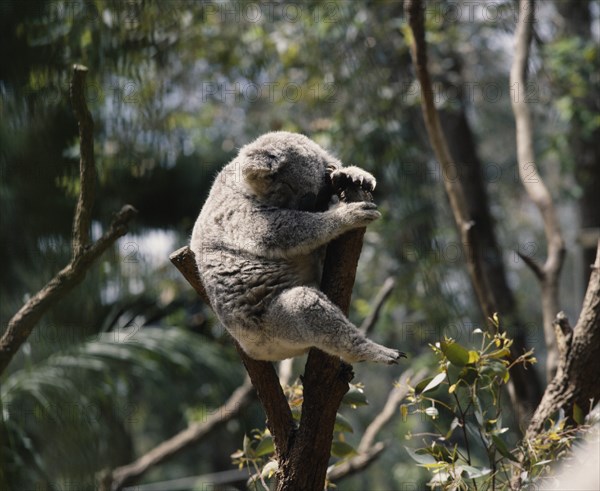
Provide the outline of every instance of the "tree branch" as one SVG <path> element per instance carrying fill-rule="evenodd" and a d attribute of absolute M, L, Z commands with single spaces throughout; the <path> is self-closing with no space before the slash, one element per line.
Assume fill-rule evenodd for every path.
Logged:
<path fill-rule="evenodd" d="M 95 175 L 93 152 L 93 122 L 84 98 L 84 86 L 87 69 L 80 65 L 74 65 L 71 83 L 71 97 L 75 115 L 79 118 L 80 141 L 80 174 L 81 178 L 79 199 L 76 207 L 73 228 L 73 245 L 72 258 L 68 265 L 57 274 L 38 292 L 24 304 L 21 308 L 9 321 L 0 341 L 0 375 L 4 371 L 20 347 L 27 339 L 42 316 L 57 302 L 75 286 L 81 282 L 94 261 L 120 237 L 127 233 L 127 225 L 137 212 L 132 206 L 126 205 L 115 215 L 108 229 L 96 243 L 90 245 L 89 232 L 94 195 Z"/>
<path fill-rule="evenodd" d="M 542 215 L 547 243 L 547 258 L 541 269 L 535 262 L 524 259 L 540 280 L 542 292 L 542 308 L 544 331 L 547 353 L 546 372 L 548 381 L 552 380 L 557 368 L 558 360 L 558 350 L 553 327 L 553 321 L 559 310 L 559 276 L 564 260 L 565 248 L 559 223 L 551 196 L 540 175 L 535 161 L 532 120 L 526 94 L 527 84 L 526 75 L 534 21 L 534 0 L 520 0 L 518 25 L 515 35 L 515 54 L 510 73 L 510 86 L 515 89 L 512 99 L 512 107 L 515 118 L 518 167 L 520 179 L 528 195 Z"/>
<path fill-rule="evenodd" d="M 364 452 L 357 455 L 347 461 L 335 466 L 331 468 L 327 475 L 327 479 L 331 482 L 338 482 L 345 478 L 349 477 L 360 472 L 372 464 L 380 456 L 387 446 L 385 442 L 378 442 Z"/>
<path fill-rule="evenodd" d="M 72 252 L 74 258 L 82 254 L 85 248 L 89 245 L 90 239 L 91 213 L 93 207 L 95 190 L 96 172 L 94 157 L 94 148 L 93 135 L 94 123 L 85 99 L 85 80 L 88 69 L 81 65 L 74 65 L 72 79 L 70 86 L 70 95 L 73 108 L 79 127 L 80 149 L 80 191 L 74 217 L 73 228 Z"/>
<path fill-rule="evenodd" d="M 151 468 L 166 461 L 190 446 L 199 442 L 209 434 L 219 428 L 235 417 L 250 404 L 253 398 L 253 387 L 248 379 L 246 382 L 235 390 L 225 404 L 218 408 L 204 421 L 190 424 L 187 428 L 157 446 L 130 464 L 116 468 L 101 479 L 103 485 L 100 491 L 119 491 L 125 486 L 138 479 Z"/>
<path fill-rule="evenodd" d="M 300 424 L 287 458 L 280 462 L 281 475 L 276 488 L 280 491 L 290 489 L 323 490 L 330 453 L 336 414 L 344 394 L 348 391 L 350 381 L 353 377 L 352 367 L 338 359 L 314 348 L 310 350 L 303 379 L 303 402 Z M 352 291 L 365 228 L 350 231 L 328 244 L 322 277 L 321 290 L 348 316 Z M 349 188 L 344 191 L 344 198 L 347 202 L 367 200 L 371 200 L 370 195 L 357 188 Z"/>
<path fill-rule="evenodd" d="M 360 327 L 361 332 L 367 336 L 372 330 L 377 322 L 381 310 L 386 301 L 392 293 L 396 283 L 393 277 L 388 277 L 379 291 L 373 302 L 372 312 L 365 318 Z"/>

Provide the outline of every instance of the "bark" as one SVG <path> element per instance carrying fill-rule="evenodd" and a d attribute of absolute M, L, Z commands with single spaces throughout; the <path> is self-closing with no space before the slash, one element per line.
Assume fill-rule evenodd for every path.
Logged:
<path fill-rule="evenodd" d="M 512 105 L 515 118 L 518 168 L 521 181 L 529 197 L 535 204 L 542 216 L 547 244 L 547 259 L 543 265 L 538 265 L 531 257 L 527 263 L 534 271 L 540 282 L 542 297 L 542 310 L 544 333 L 547 351 L 546 372 L 548 381 L 552 380 L 557 368 L 558 358 L 558 351 L 553 324 L 555 318 L 559 310 L 559 277 L 564 260 L 565 248 L 559 223 L 551 195 L 538 172 L 534 151 L 534 132 L 529 104 L 526 98 L 527 67 L 535 17 L 534 16 L 534 0 L 520 0 L 518 25 L 515 35 L 515 54 L 510 73 L 510 86 L 517 89 L 512 95 Z"/>
<path fill-rule="evenodd" d="M 584 416 L 596 405 L 600 397 L 600 387 L 597 376 L 600 372 L 600 241 L 597 247 L 596 260 L 591 269 L 590 280 L 578 322 L 572 331 L 562 315 L 556 321 L 558 336 L 562 347 L 557 373 L 547 389 L 531 421 L 526 434 L 526 440 L 534 439 L 542 433 L 548 419 L 561 408 L 570 419 L 572 423 L 576 423 L 573 413 L 576 404 Z"/>
<path fill-rule="evenodd" d="M 501 297 L 507 294 L 501 279 L 494 276 L 498 274 L 498 263 L 499 251 L 491 229 L 492 223 L 489 213 L 482 215 L 472 215 L 471 210 L 486 204 L 487 200 L 481 184 L 481 176 L 474 175 L 468 178 L 469 190 L 479 194 L 467 198 L 462 178 L 445 178 L 444 183 L 459 235 L 470 279 L 483 315 L 487 318 L 504 308 L 506 312 L 510 312 L 510 303 L 500 304 L 509 300 Z M 414 67 L 421 87 L 421 104 L 428 135 L 436 157 L 442 168 L 442 176 L 456 176 L 456 171 L 447 141 L 441 127 L 439 115 L 434 103 L 432 86 L 427 66 L 427 58 L 425 38 L 423 5 L 420 0 L 406 0 L 405 7 L 413 38 L 411 49 Z M 511 371 L 510 396 L 521 426 L 525 427 L 532 409 L 539 399 L 538 385 L 532 379 L 531 375 L 520 368 Z M 484 252 L 490 253 L 491 263 L 486 262 Z M 513 355 L 517 356 L 523 353 L 514 351 Z M 477 204 L 476 199 L 485 200 Z"/>
<path fill-rule="evenodd" d="M 27 339 L 42 316 L 58 301 L 83 280 L 87 271 L 98 257 L 111 246 L 120 237 L 127 233 L 127 225 L 137 212 L 132 206 L 126 205 L 116 214 L 108 229 L 96 243 L 90 244 L 91 211 L 93 207 L 95 180 L 96 175 L 93 144 L 93 122 L 85 101 L 84 91 L 87 68 L 80 65 L 74 65 L 71 83 L 71 99 L 75 115 L 79 123 L 80 145 L 80 192 L 74 216 L 72 246 L 72 258 L 69 264 L 64 268 L 30 299 L 21 308 L 9 321 L 0 341 L 0 374 L 2 374 L 20 347 Z"/>

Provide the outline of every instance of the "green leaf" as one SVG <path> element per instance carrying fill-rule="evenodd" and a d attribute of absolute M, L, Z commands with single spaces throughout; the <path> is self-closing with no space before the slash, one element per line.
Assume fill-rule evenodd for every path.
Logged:
<path fill-rule="evenodd" d="M 258 444 L 255 450 L 256 457 L 260 457 L 265 455 L 269 455 L 273 453 L 275 449 L 274 450 L 274 445 L 272 436 L 268 435 L 263 438 Z"/>
<path fill-rule="evenodd" d="M 457 417 L 455 417 L 452 421 L 448 432 L 445 436 L 446 440 L 448 440 L 451 436 L 454 430 L 458 427 L 459 423 L 459 421 Z"/>
<path fill-rule="evenodd" d="M 503 359 L 509 356 L 510 354 L 510 349 L 508 348 L 502 348 L 500 349 L 495 351 L 487 355 L 490 358 L 494 358 Z"/>
<path fill-rule="evenodd" d="M 515 462 L 518 462 L 518 459 L 515 458 L 509 450 L 504 441 L 497 435 L 491 435 L 492 439 L 497 449 L 501 455 Z"/>
<path fill-rule="evenodd" d="M 419 382 L 415 387 L 415 394 L 419 394 L 423 392 L 423 390 L 433 379 L 433 377 L 428 377 Z"/>
<path fill-rule="evenodd" d="M 410 448 L 405 446 L 405 448 L 410 457 L 420 465 L 424 466 L 425 465 L 429 465 L 437 463 L 436 459 L 432 456 L 428 454 L 419 454 L 415 451 Z"/>
<path fill-rule="evenodd" d="M 475 416 L 480 428 L 485 428 L 484 422 L 484 418 L 483 413 L 480 407 L 476 407 L 474 413 L 475 411 Z"/>
<path fill-rule="evenodd" d="M 350 444 L 336 440 L 337 441 L 333 441 L 331 448 L 331 455 L 341 458 L 357 454 L 357 452 Z"/>
<path fill-rule="evenodd" d="M 428 391 L 432 390 L 441 384 L 446 378 L 446 374 L 447 373 L 443 372 L 438 374 L 434 377 L 430 379 L 428 383 L 425 385 L 421 392 L 424 393 Z"/>
<path fill-rule="evenodd" d="M 334 432 L 346 432 L 353 433 L 353 428 L 350 422 L 342 415 L 338 413 L 337 412 L 336 417 L 334 429 Z"/>
<path fill-rule="evenodd" d="M 365 394 L 362 391 L 355 387 L 352 387 L 344 396 L 342 400 L 343 404 L 354 406 L 363 406 L 369 404 Z"/>
<path fill-rule="evenodd" d="M 459 344 L 453 341 L 447 342 L 443 340 L 440 344 L 441 349 L 444 354 L 452 364 L 459 367 L 463 367 L 469 363 L 469 351 L 465 348 Z"/>
<path fill-rule="evenodd" d="M 585 420 L 585 416 L 582 409 L 581 408 L 577 403 L 574 403 L 573 408 L 573 418 L 575 422 L 579 425 L 580 425 L 584 424 Z"/>

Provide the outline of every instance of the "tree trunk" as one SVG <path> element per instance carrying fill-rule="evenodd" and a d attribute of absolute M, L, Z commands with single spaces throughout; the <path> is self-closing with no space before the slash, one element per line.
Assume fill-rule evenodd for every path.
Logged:
<path fill-rule="evenodd" d="M 526 345 L 526 327 L 519 317 L 513 293 L 508 284 L 502 254 L 495 235 L 494 220 L 490 211 L 488 194 L 482 171 L 482 166 L 478 156 L 474 137 L 464 110 L 462 104 L 460 110 L 454 112 L 440 111 L 442 126 L 464 190 L 468 211 L 474 223 L 473 230 L 474 242 L 479 247 L 482 266 L 490 291 L 494 308 L 499 314 L 502 324 L 508 331 L 514 342 L 511 348 L 512 356 L 516 358 L 529 349 Z M 527 370 L 519 363 L 512 368 L 511 373 L 514 394 L 512 398 L 518 413 L 517 419 L 524 423 L 539 404 L 543 391 L 540 379 L 534 370 Z"/>
<path fill-rule="evenodd" d="M 581 416 L 585 416 L 600 399 L 600 385 L 596 377 L 600 372 L 600 242 L 598 242 L 595 264 L 591 268 L 590 280 L 580 316 L 573 331 L 565 321 L 559 318 L 556 323 L 559 344 L 563 346 L 556 375 L 548 387 L 532 419 L 526 434 L 526 439 L 533 439 L 541 433 L 547 420 L 560 409 L 564 409 L 567 416 L 575 423 L 580 423 L 574 413 L 575 405 L 579 408 Z"/>

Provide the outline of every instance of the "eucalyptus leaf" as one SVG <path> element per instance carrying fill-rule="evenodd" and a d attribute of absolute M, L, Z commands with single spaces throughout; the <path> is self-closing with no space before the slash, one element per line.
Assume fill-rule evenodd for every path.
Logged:
<path fill-rule="evenodd" d="M 363 406 L 369 404 L 365 394 L 360 390 L 354 387 L 352 387 L 344 396 L 342 400 L 343 404 L 354 406 Z"/>
<path fill-rule="evenodd" d="M 454 341 L 443 341 L 440 343 L 441 349 L 444 354 L 452 364 L 459 367 L 463 367 L 469 363 L 469 351 L 458 343 Z"/>
<path fill-rule="evenodd" d="M 350 422 L 342 415 L 338 413 L 337 412 L 336 417 L 334 429 L 334 432 L 345 432 L 354 433 L 353 428 Z"/>
<path fill-rule="evenodd" d="M 424 393 L 428 391 L 432 390 L 441 384 L 446 378 L 446 374 L 447 373 L 443 372 L 438 374 L 429 381 L 422 390 L 421 392 Z"/>
<path fill-rule="evenodd" d="M 421 465 L 429 465 L 437 463 L 436 459 L 431 455 L 427 454 L 420 454 L 410 448 L 405 446 L 405 448 L 410 457 L 416 462 Z"/>
<path fill-rule="evenodd" d="M 357 454 L 358 452 L 350 444 L 340 441 L 336 440 L 332 442 L 331 450 L 331 454 L 336 457 L 342 458 Z"/>

